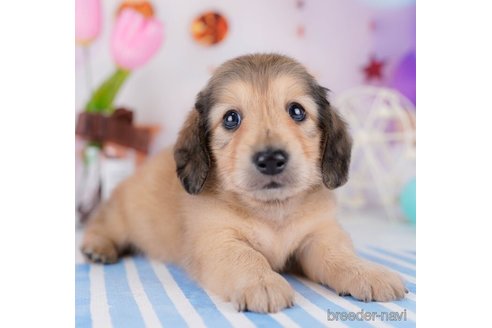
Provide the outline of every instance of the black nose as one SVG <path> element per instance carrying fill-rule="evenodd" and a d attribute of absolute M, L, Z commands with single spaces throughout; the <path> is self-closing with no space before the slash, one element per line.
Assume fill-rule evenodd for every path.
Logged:
<path fill-rule="evenodd" d="M 280 150 L 274 150 L 268 149 L 268 150 L 256 153 L 253 158 L 253 161 L 257 169 L 262 173 L 268 175 L 275 175 L 281 173 L 285 168 L 288 161 L 288 155 L 284 151 Z"/>

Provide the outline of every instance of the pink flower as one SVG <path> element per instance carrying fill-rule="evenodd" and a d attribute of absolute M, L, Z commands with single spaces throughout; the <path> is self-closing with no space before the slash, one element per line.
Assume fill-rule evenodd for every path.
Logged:
<path fill-rule="evenodd" d="M 101 30 L 102 22 L 101 0 L 76 0 L 75 5 L 75 22 L 76 24 L 75 29 L 76 37 L 76 41 L 82 44 L 88 44 L 98 36 Z"/>
<path fill-rule="evenodd" d="M 126 8 L 118 15 L 111 39 L 111 51 L 114 59 L 119 67 L 128 70 L 132 70 L 145 64 L 158 50 L 163 40 L 163 28 L 161 23 L 153 17 L 147 17 L 132 9 Z"/>

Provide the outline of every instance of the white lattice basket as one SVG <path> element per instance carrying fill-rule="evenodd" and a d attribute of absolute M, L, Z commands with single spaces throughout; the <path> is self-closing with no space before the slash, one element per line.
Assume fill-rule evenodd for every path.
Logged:
<path fill-rule="evenodd" d="M 383 207 L 389 219 L 397 219 L 402 218 L 398 205 L 399 196 L 403 187 L 415 174 L 415 148 L 416 144 L 415 125 L 415 107 L 408 99 L 395 90 L 384 88 L 368 86 L 363 86 L 345 92 L 337 97 L 334 104 L 349 125 L 352 136 L 354 140 L 349 182 L 337 191 L 339 202 L 342 207 L 361 209 L 367 207 Z"/>

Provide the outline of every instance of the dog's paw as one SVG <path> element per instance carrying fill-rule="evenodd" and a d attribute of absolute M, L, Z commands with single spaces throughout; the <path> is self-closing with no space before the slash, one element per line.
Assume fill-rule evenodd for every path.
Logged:
<path fill-rule="evenodd" d="M 294 300 L 294 291 L 287 281 L 280 275 L 278 273 L 272 272 L 261 279 L 253 282 L 250 285 L 235 292 L 231 299 L 232 302 L 238 311 L 246 311 L 246 310 L 263 313 L 273 312 L 277 312 L 287 307 L 293 306 Z"/>
<path fill-rule="evenodd" d="M 118 254 L 117 250 L 115 246 L 109 239 L 96 235 L 92 234 L 93 235 L 86 235 L 81 247 L 81 252 L 90 260 L 97 263 L 102 263 L 106 264 L 118 262 Z"/>
<path fill-rule="evenodd" d="M 406 292 L 407 292 L 402 279 L 398 274 L 378 265 L 370 263 L 364 263 L 363 266 L 354 272 L 352 277 L 347 282 L 346 286 L 340 290 L 336 290 L 341 294 L 349 294 L 358 299 L 365 302 L 374 301 L 388 302 L 404 298 Z"/>

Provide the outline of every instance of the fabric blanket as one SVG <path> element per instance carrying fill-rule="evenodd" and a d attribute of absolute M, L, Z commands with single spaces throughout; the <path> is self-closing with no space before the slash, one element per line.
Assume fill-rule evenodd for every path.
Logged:
<path fill-rule="evenodd" d="M 312 282 L 302 277 L 290 275 L 283 275 L 295 290 L 295 306 L 274 314 L 261 314 L 250 312 L 237 312 L 230 303 L 202 288 L 181 269 L 173 265 L 156 262 L 141 256 L 124 258 L 116 264 L 111 265 L 89 264 L 85 263 L 76 265 L 76 327 L 218 327 L 414 327 L 416 318 L 416 279 L 415 250 L 393 250 L 367 246 L 358 249 L 359 256 L 384 265 L 400 273 L 405 280 L 409 292 L 404 300 L 389 303 L 375 302 L 360 302 L 349 296 L 341 297 L 329 288 Z"/>

